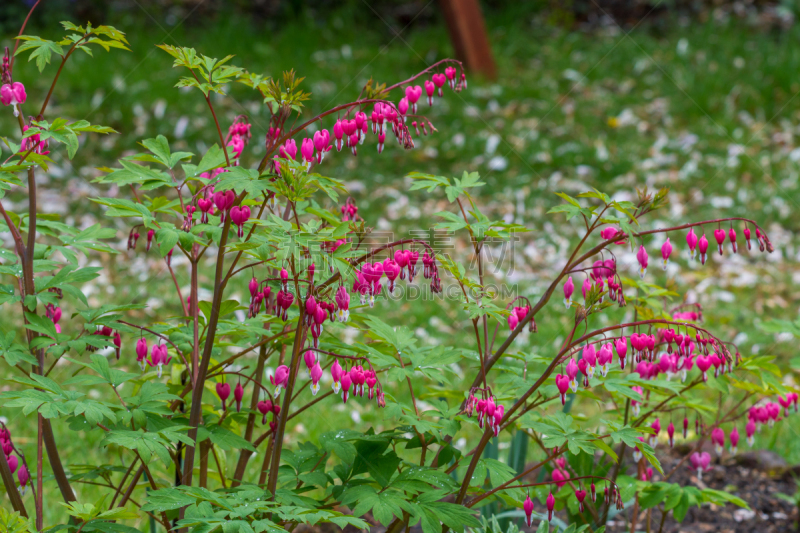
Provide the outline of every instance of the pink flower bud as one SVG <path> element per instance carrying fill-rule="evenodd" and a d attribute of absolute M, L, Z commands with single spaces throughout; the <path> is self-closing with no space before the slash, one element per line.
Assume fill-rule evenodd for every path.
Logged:
<path fill-rule="evenodd" d="M 222 409 L 225 410 L 226 408 L 226 401 L 230 394 L 230 385 L 227 383 L 216 383 L 216 392 L 222 403 Z"/>

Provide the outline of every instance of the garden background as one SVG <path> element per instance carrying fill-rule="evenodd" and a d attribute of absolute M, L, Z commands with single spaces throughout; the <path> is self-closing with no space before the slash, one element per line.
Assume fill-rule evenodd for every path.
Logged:
<path fill-rule="evenodd" d="M 410 231 L 430 226 L 434 213 L 449 208 L 446 200 L 407 192 L 409 171 L 451 176 L 477 171 L 488 185 L 479 192 L 486 213 L 535 228 L 535 235 L 509 250 L 498 248 L 497 261 L 513 261 L 513 268 L 495 271 L 496 283 L 533 298 L 545 289 L 537 280 L 547 277 L 568 252 L 567 229 L 553 227 L 570 223 L 544 213 L 560 201 L 555 192 L 576 194 L 594 186 L 621 199 L 631 198 L 635 188 L 671 188 L 671 206 L 657 214 L 656 227 L 722 216 L 755 216 L 768 231 L 777 250 L 769 256 L 713 255 L 710 268 L 690 270 L 681 265 L 681 282 L 689 285 L 688 300 L 707 306 L 706 320 L 718 324 L 718 333 L 736 341 L 743 353 L 774 355 L 790 381 L 800 366 L 797 342 L 800 337 L 800 215 L 800 30 L 795 3 L 574 2 L 568 9 L 551 2 L 484 2 L 485 22 L 498 71 L 495 81 L 469 76 L 469 89 L 437 101 L 434 135 L 416 138 L 416 149 L 407 153 L 394 146 L 379 155 L 366 144 L 356 159 L 344 153 L 326 160 L 326 174 L 346 181 L 363 216 L 378 230 Z M 191 46 L 211 56 L 236 55 L 234 62 L 275 77 L 293 68 L 314 97 L 308 116 L 355 97 L 369 79 L 392 83 L 454 53 L 437 2 L 44 2 L 25 32 L 54 38 L 62 33 L 57 21 L 109 23 L 126 32 L 132 52 L 78 56 L 63 73 L 52 102 L 56 114 L 114 127 L 119 135 L 80 137 L 84 145 L 72 162 L 57 151 L 41 209 L 83 228 L 99 221 L 100 207 L 87 198 L 114 195 L 92 183 L 100 168 L 138 150 L 137 142 L 161 133 L 168 137 L 172 150 L 203 152 L 216 138 L 202 101 L 172 87 L 180 75 L 154 43 Z M 123 251 L 129 228 L 118 225 L 118 255 L 96 254 L 92 262 L 111 267 L 90 286 L 90 302 L 143 302 L 155 310 L 178 304 L 174 298 L 162 298 L 173 287 L 164 263 L 151 254 Z M 444 305 L 418 300 L 383 302 L 386 323 L 402 323 L 422 335 L 423 320 L 430 326 L 423 342 L 457 338 L 472 326 L 464 313 L 445 299 Z M 305 439 L 352 423 L 380 428 L 384 412 L 349 403 L 290 424 L 288 433 Z M 252 121 L 251 161 L 262 156 L 267 113 L 245 88 L 232 88 L 230 96 L 214 100 L 224 124 L 245 113 Z M 756 436 L 779 469 L 800 463 L 800 427 L 792 422 Z M 539 331 L 518 342 L 517 350 L 546 354 L 558 349 L 570 324 L 566 315 L 537 317 Z M 75 457 L 88 465 L 114 451 L 61 434 L 56 436 L 73 474 L 80 470 Z M 9 0 L 0 7 L 0 45 L 9 46 L 30 5 Z M 56 66 L 51 64 L 35 83 L 35 65 L 19 60 L 14 75 L 24 77 L 29 95 L 46 91 Z M 11 419 L 19 445 L 35 445 L 35 422 Z M 451 238 L 440 243 L 457 255 L 468 250 L 469 242 Z M 67 516 L 59 505 L 46 506 L 46 524 Z M 91 484 L 78 485 L 79 501 L 94 499 Z M 130 371 L 137 368 L 131 344 L 122 353 Z M 621 268 L 634 272 L 633 254 L 620 254 Z M 0 132 L 13 131 L 10 113 L 0 115 Z M 190 281 L 176 256 L 178 282 L 186 288 Z M 506 461 L 507 449 L 488 450 Z M 598 413 L 571 412 L 573 416 L 590 418 Z M 116 270 L 119 263 L 130 263 L 131 269 Z"/>

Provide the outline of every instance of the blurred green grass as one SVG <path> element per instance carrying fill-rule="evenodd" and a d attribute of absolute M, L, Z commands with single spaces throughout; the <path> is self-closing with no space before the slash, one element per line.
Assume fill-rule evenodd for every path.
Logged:
<path fill-rule="evenodd" d="M 434 212 L 449 208 L 443 198 L 408 192 L 404 175 L 413 170 L 450 176 L 477 170 L 487 183 L 478 200 L 494 218 L 509 217 L 534 230 L 515 250 L 514 273 L 495 275 L 496 281 L 516 285 L 522 294 L 537 296 L 565 245 L 554 233 L 571 239 L 581 228 L 545 211 L 557 202 L 554 191 L 579 192 L 592 185 L 610 193 L 630 193 L 636 186 L 671 187 L 673 204 L 652 223 L 663 225 L 723 216 L 750 216 L 762 221 L 779 249 L 769 263 L 758 253 L 694 270 L 682 268 L 677 285 L 706 305 L 705 320 L 739 342 L 745 353 L 775 353 L 787 368 L 793 347 L 754 327 L 757 319 L 796 318 L 800 298 L 797 275 L 800 151 L 796 151 L 800 105 L 796 75 L 800 58 L 793 50 L 800 28 L 770 34 L 737 22 L 682 25 L 674 22 L 666 33 L 654 33 L 646 24 L 629 33 L 606 27 L 591 33 L 566 32 L 513 12 L 491 14 L 487 20 L 499 74 L 496 83 L 470 77 L 468 90 L 458 95 L 448 91 L 429 114 L 439 132 L 417 140 L 417 149 L 407 153 L 392 144 L 379 156 L 370 137 L 355 159 L 346 152 L 329 154 L 321 170 L 348 183 L 363 215 L 373 227 L 401 232 L 428 227 Z M 430 26 L 394 34 L 378 18 L 369 26 L 351 24 L 351 14 L 344 10 L 324 22 L 301 20 L 288 23 L 278 31 L 263 31 L 244 20 L 192 21 L 173 27 L 145 17 L 126 28 L 132 51 L 76 56 L 64 71 L 50 113 L 112 126 L 120 135 L 82 139 L 83 147 L 71 164 L 56 153 L 56 172 L 46 185 L 50 204 L 76 225 L 92 224 L 101 213 L 87 198 L 117 194 L 89 184 L 99 166 L 112 166 L 119 156 L 139 150 L 137 141 L 163 133 L 174 148 L 200 153 L 215 141 L 215 131 L 199 94 L 172 88 L 181 73 L 170 68 L 171 58 L 153 46 L 159 43 L 188 45 L 209 56 L 237 55 L 233 63 L 276 78 L 283 70 L 296 69 L 313 98 L 302 119 L 356 97 L 368 78 L 392 84 L 453 53 L 444 27 Z M 153 269 L 148 280 L 126 268 L 142 261 L 142 252 L 97 259 L 111 268 L 92 293 L 95 301 L 125 299 L 151 303 L 153 317 L 177 312 L 174 300 L 160 298 L 173 289 L 164 268 Z M 406 302 L 378 307 L 384 321 L 426 330 L 425 343 L 444 339 L 471 348 L 470 326 L 457 305 Z M 253 140 L 243 160 L 251 165 L 261 157 L 268 116 L 251 91 L 233 87 L 230 96 L 213 100 L 224 123 L 245 112 L 253 122 Z M 347 405 L 313 413 L 292 434 L 305 439 L 340 426 L 381 424 L 383 415 L 371 407 Z M 518 342 L 520 352 L 549 354 L 561 341 L 570 319 L 560 313 L 547 313 L 539 321 L 539 333 Z M 65 456 L 104 462 L 119 450 L 99 450 L 100 430 L 82 434 L 82 441 L 55 425 Z M 796 428 L 786 423 L 758 438 L 794 463 L 800 461 Z M 15 69 L 15 77 L 25 82 L 32 102 L 44 95 L 56 67 L 50 65 L 41 76 L 22 58 Z M 23 447 L 35 449 L 34 429 L 18 419 Z M 8 112 L 0 116 L 0 132 L 14 132 Z M 92 486 L 81 486 L 82 501 L 97 497 Z M 49 39 L 62 35 L 56 27 L 38 32 Z M 48 519 L 64 516 L 60 509 L 47 505 Z M 122 362 L 133 370 L 132 349 L 127 349 Z M 118 226 L 120 248 L 129 228 Z M 177 276 L 184 287 L 189 279 L 179 266 Z"/>

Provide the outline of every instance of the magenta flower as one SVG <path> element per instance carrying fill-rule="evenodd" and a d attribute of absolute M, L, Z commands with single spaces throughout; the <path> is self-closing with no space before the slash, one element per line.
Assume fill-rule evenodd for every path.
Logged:
<path fill-rule="evenodd" d="M 702 473 L 710 469 L 711 456 L 706 452 L 698 453 L 700 452 L 695 452 L 690 456 L 690 460 L 691 468 L 697 471 L 698 479 L 702 480 Z"/>
<path fill-rule="evenodd" d="M 698 238 L 694 232 L 693 228 L 690 228 L 686 238 L 687 244 L 689 248 L 690 252 L 690 256 L 692 260 L 694 259 L 698 243 Z"/>
<path fill-rule="evenodd" d="M 308 370 L 310 371 L 314 366 L 317 362 L 316 356 L 313 350 L 309 350 L 305 351 L 303 355 L 305 364 L 306 364 Z"/>
<path fill-rule="evenodd" d="M 627 339 L 624 337 L 620 337 L 615 340 L 615 347 L 621 367 L 624 371 L 626 361 L 627 345 Z"/>
<path fill-rule="evenodd" d="M 337 319 L 343 323 L 349 321 L 349 309 L 350 297 L 345 286 L 340 286 L 336 293 L 335 298 L 337 309 Z"/>
<path fill-rule="evenodd" d="M 746 425 L 746 439 L 749 446 L 752 447 L 754 442 L 754 435 L 756 431 L 756 424 L 754 420 L 750 419 Z"/>
<path fill-rule="evenodd" d="M 323 374 L 322 368 L 320 366 L 318 362 L 313 366 L 310 372 L 310 377 L 312 382 L 311 389 L 312 395 L 316 395 L 320 388 L 319 382 Z"/>
<path fill-rule="evenodd" d="M 433 84 L 437 87 L 438 91 L 438 96 L 443 98 L 443 87 L 447 81 L 446 75 L 441 73 L 437 73 L 432 75 L 432 80 Z"/>
<path fill-rule="evenodd" d="M 737 428 L 734 426 L 729 436 L 731 446 L 730 450 L 732 455 L 736 455 L 737 451 L 738 443 L 740 439 L 740 436 Z"/>
<path fill-rule="evenodd" d="M 650 435 L 649 440 L 649 444 L 653 447 L 657 446 L 658 440 L 658 436 L 661 429 L 660 421 L 657 417 L 654 422 L 651 424 L 651 428 L 654 430 L 654 434 Z"/>
<path fill-rule="evenodd" d="M 698 244 L 698 250 L 700 254 L 701 264 L 704 265 L 707 259 L 707 251 L 709 246 L 709 242 L 704 233 L 700 238 Z"/>
<path fill-rule="evenodd" d="M 588 344 L 583 348 L 582 355 L 582 360 L 586 362 L 586 373 L 587 378 L 591 379 L 594 375 L 594 367 L 597 365 L 596 350 L 593 344 Z"/>
<path fill-rule="evenodd" d="M 574 285 L 571 275 L 564 284 L 563 288 L 564 294 L 564 305 L 568 310 L 572 302 L 571 297 L 574 291 Z"/>
<path fill-rule="evenodd" d="M 20 492 L 24 495 L 25 489 L 27 484 L 30 479 L 30 476 L 26 466 L 23 463 L 17 473 L 18 480 L 21 488 Z"/>
<path fill-rule="evenodd" d="M 241 406 L 244 393 L 244 389 L 240 382 L 238 382 L 234 390 L 234 399 L 236 404 L 236 408 L 237 412 L 241 412 Z"/>
<path fill-rule="evenodd" d="M 456 88 L 456 82 L 455 80 L 457 72 L 455 67 L 449 66 L 445 68 L 445 76 L 447 77 L 448 83 L 452 90 Z"/>
<path fill-rule="evenodd" d="M 562 405 L 565 405 L 566 399 L 566 394 L 570 387 L 570 380 L 568 376 L 564 375 L 558 374 L 555 379 L 557 387 L 561 395 Z"/>
<path fill-rule="evenodd" d="M 159 378 L 162 376 L 162 367 L 171 361 L 171 357 L 168 354 L 167 346 L 163 344 L 157 344 L 152 346 L 150 356 L 147 362 L 150 367 L 157 367 L 157 374 Z"/>
<path fill-rule="evenodd" d="M 570 477 L 569 471 L 556 468 L 552 471 L 551 478 L 552 476 L 552 481 L 556 484 L 559 489 L 565 485 Z"/>
<path fill-rule="evenodd" d="M 344 133 L 343 124 L 341 120 L 337 120 L 333 127 L 333 133 L 336 140 L 335 144 L 337 151 L 341 151 L 343 144 L 343 139 Z"/>
<path fill-rule="evenodd" d="M 343 402 L 346 403 L 349 397 L 349 391 L 351 387 L 352 383 L 352 378 L 348 372 L 344 372 L 341 378 L 341 382 L 342 396 Z"/>
<path fill-rule="evenodd" d="M 696 360 L 696 364 L 698 368 L 702 373 L 703 381 L 706 382 L 708 378 L 707 375 L 707 371 L 713 364 L 712 360 L 709 356 L 699 355 Z"/>
<path fill-rule="evenodd" d="M 550 492 L 546 500 L 546 505 L 548 512 L 548 521 L 552 520 L 555 504 L 555 499 L 552 493 L 553 492 Z"/>
<path fill-rule="evenodd" d="M 711 435 L 711 440 L 714 446 L 715 451 L 718 456 L 722 455 L 724 449 L 725 441 L 725 433 L 721 428 L 717 427 L 712 430 Z"/>
<path fill-rule="evenodd" d="M 749 250 L 753 249 L 751 247 L 751 231 L 747 225 L 745 225 L 745 227 L 743 231 L 744 236 L 746 240 L 747 249 Z"/>
<path fill-rule="evenodd" d="M 644 246 L 642 245 L 637 253 L 636 258 L 640 265 L 640 278 L 643 279 L 645 275 L 648 265 L 648 258 L 649 260 L 648 254 Z"/>
<path fill-rule="evenodd" d="M 395 285 L 395 281 L 400 274 L 401 270 L 400 266 L 391 258 L 388 258 L 382 263 L 383 271 L 385 274 L 389 281 L 388 290 L 390 294 L 394 292 Z"/>
<path fill-rule="evenodd" d="M 336 359 L 331 367 L 332 386 L 334 393 L 338 394 L 341 386 L 341 380 L 344 374 L 344 372 L 338 361 Z"/>
<path fill-rule="evenodd" d="M 310 138 L 304 138 L 301 143 L 300 153 L 301 153 L 302 162 L 305 163 L 307 169 L 310 168 L 315 159 L 314 151 L 315 151 L 314 141 Z"/>
<path fill-rule="evenodd" d="M 262 425 L 266 424 L 267 422 L 266 418 L 268 413 L 272 412 L 272 403 L 269 399 L 265 401 L 259 401 L 257 405 L 257 409 L 262 415 Z"/>
<path fill-rule="evenodd" d="M 373 370 L 369 370 L 365 375 L 365 381 L 368 388 L 368 399 L 374 399 L 374 389 L 377 383 L 377 378 L 375 373 Z"/>
<path fill-rule="evenodd" d="M 417 103 L 420 98 L 422 94 L 422 88 L 419 86 L 408 86 L 405 90 L 406 98 L 411 107 L 412 113 L 417 113 Z"/>
<path fill-rule="evenodd" d="M 662 246 L 661 251 L 663 262 L 663 269 L 666 270 L 670 255 L 671 255 L 673 248 L 668 237 Z"/>
<path fill-rule="evenodd" d="M 298 151 L 295 140 L 293 139 L 287 139 L 283 145 L 279 147 L 279 157 L 286 159 L 291 159 L 296 160 L 297 151 Z"/>
<path fill-rule="evenodd" d="M 313 146 L 316 150 L 316 155 L 317 163 L 321 163 L 324 158 L 324 154 L 332 149 L 330 142 L 330 135 L 326 129 L 324 129 L 314 133 L 313 138 Z"/>
<path fill-rule="evenodd" d="M 225 411 L 226 409 L 226 401 L 230 395 L 230 385 L 227 383 L 219 383 L 219 381 L 216 385 L 216 392 L 221 401 L 222 405 L 222 410 Z"/>
<path fill-rule="evenodd" d="M 731 227 L 728 232 L 729 239 L 731 243 L 733 253 L 737 253 L 738 252 L 737 245 L 737 235 L 735 230 Z"/>
<path fill-rule="evenodd" d="M 433 101 L 435 89 L 435 84 L 429 80 L 425 80 L 424 84 L 428 102 L 429 106 L 433 106 Z"/>
<path fill-rule="evenodd" d="M 723 255 L 723 246 L 726 236 L 725 231 L 721 229 L 715 229 L 714 232 L 714 237 L 717 242 L 718 246 L 719 255 Z"/>
<path fill-rule="evenodd" d="M 290 371 L 288 366 L 284 365 L 281 365 L 276 368 L 274 376 L 270 376 L 270 382 L 276 387 L 275 396 L 279 396 L 283 388 L 284 388 L 288 385 L 289 375 Z"/>
<path fill-rule="evenodd" d="M 533 516 L 532 516 L 534 508 L 534 504 L 529 495 L 528 495 L 525 500 L 523 505 L 523 509 L 526 517 L 526 524 L 528 527 L 532 527 L 532 522 Z"/>
<path fill-rule="evenodd" d="M 577 392 L 578 385 L 577 376 L 579 368 L 574 359 L 575 358 L 570 358 L 570 359 L 566 366 L 566 374 L 569 379 L 569 385 L 573 392 Z"/>
<path fill-rule="evenodd" d="M 231 221 L 237 228 L 237 237 L 242 238 L 244 234 L 244 225 L 250 217 L 251 213 L 249 206 L 241 206 L 243 207 L 235 206 L 230 211 Z"/>
<path fill-rule="evenodd" d="M 606 377 L 610 368 L 610 365 L 613 359 L 613 355 L 611 343 L 607 343 L 602 346 L 597 355 L 597 361 L 600 372 L 603 377 Z"/>
<path fill-rule="evenodd" d="M 26 99 L 26 92 L 23 84 L 19 82 L 15 82 L 13 83 L 7 83 L 0 87 L 0 100 L 4 106 L 12 105 L 13 107 L 15 117 L 19 117 L 19 111 L 16 105 L 25 103 Z"/>
<path fill-rule="evenodd" d="M 579 506 L 579 511 L 582 513 L 584 510 L 584 501 L 587 494 L 585 490 L 581 489 L 575 491 L 575 495 L 577 500 L 578 500 Z"/>
<path fill-rule="evenodd" d="M 13 474 L 16 470 L 19 464 L 17 457 L 13 455 L 10 455 L 6 458 L 8 463 L 10 471 Z"/>

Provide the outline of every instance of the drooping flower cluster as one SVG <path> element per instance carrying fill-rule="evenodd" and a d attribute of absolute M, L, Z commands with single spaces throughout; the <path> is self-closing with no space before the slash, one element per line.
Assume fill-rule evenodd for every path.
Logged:
<path fill-rule="evenodd" d="M 10 470 L 11 474 L 17 473 L 17 478 L 20 485 L 20 492 L 23 496 L 30 477 L 23 455 L 21 460 L 13 453 L 16 451 L 12 441 L 10 432 L 5 425 L 0 425 L 0 447 Z"/>
<path fill-rule="evenodd" d="M 465 405 L 465 411 L 467 415 L 472 418 L 473 414 L 477 415 L 478 424 L 481 429 L 487 427 L 491 429 L 495 436 L 499 435 L 500 425 L 505 412 L 505 407 L 496 401 L 495 397 L 481 390 L 481 399 L 479 399 L 471 392 Z"/>

